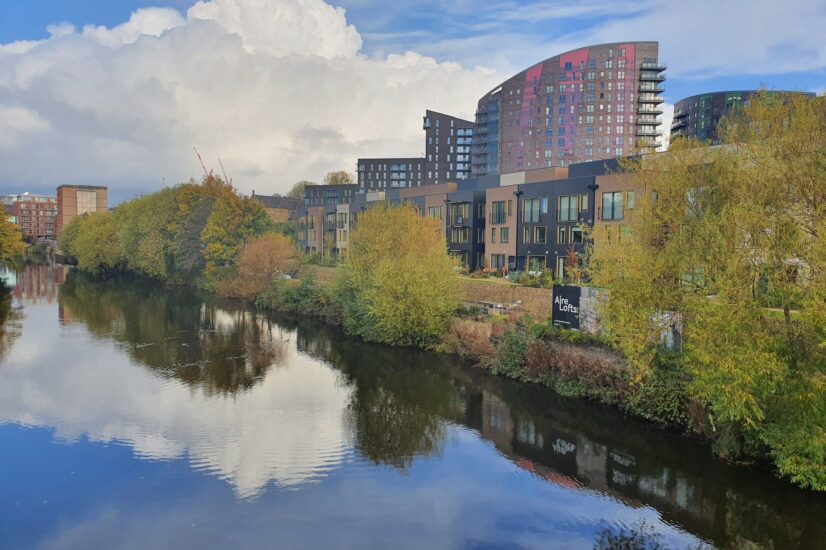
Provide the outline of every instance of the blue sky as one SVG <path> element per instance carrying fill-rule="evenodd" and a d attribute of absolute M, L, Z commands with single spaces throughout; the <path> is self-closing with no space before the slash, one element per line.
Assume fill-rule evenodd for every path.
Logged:
<path fill-rule="evenodd" d="M 571 2 L 532 0 L 475 2 L 467 0 L 401 0 L 394 2 L 379 0 L 333 0 L 331 4 L 345 8 L 348 21 L 356 26 L 364 42 L 363 51 L 369 55 L 383 55 L 411 50 L 432 56 L 441 61 L 455 61 L 470 65 L 491 65 L 498 69 L 515 72 L 539 60 L 560 52 L 522 45 L 562 42 L 585 46 L 588 42 L 576 43 L 576 37 L 606 25 L 622 26 L 624 21 L 631 23 L 639 16 L 654 10 L 657 2 L 617 0 L 613 2 L 585 1 L 570 7 Z M 91 24 L 111 27 L 127 20 L 134 10 L 150 7 L 170 7 L 184 13 L 196 0 L 8 0 L 0 2 L 0 44 L 23 39 L 42 39 L 48 37 L 47 25 L 64 22 L 80 26 Z M 686 96 L 711 90 L 765 87 L 821 92 L 826 88 L 826 61 L 816 70 L 779 72 L 772 59 L 767 59 L 764 67 L 756 66 L 740 72 L 735 69 L 708 76 L 701 74 L 679 75 L 680 66 L 670 63 L 671 77 L 666 83 L 666 98 L 672 102 Z M 661 44 L 661 57 L 668 63 L 671 51 L 681 46 L 668 44 L 669 27 L 650 29 L 647 35 L 627 34 L 628 39 L 659 39 Z M 492 52 L 493 46 L 478 47 L 479 43 L 496 42 L 496 35 L 520 35 L 524 43 L 517 44 L 522 51 L 514 51 L 505 43 L 502 53 Z M 787 47 L 789 56 L 802 55 L 790 44 L 774 49 L 776 55 Z M 708 41 L 703 29 L 697 25 L 694 33 L 697 41 Z M 804 2 L 793 0 L 788 3 L 789 14 L 794 16 L 795 6 Z M 676 27 L 693 24 L 675 17 L 672 24 Z M 760 4 L 778 4 L 754 0 L 753 11 L 760 13 Z M 739 32 L 734 23 L 729 30 L 733 39 Z M 795 24 L 792 16 L 784 25 Z M 705 11 L 697 6 L 698 14 Z M 725 50 L 717 54 L 725 57 Z"/>
<path fill-rule="evenodd" d="M 661 60 L 668 64 L 663 123 L 668 127 L 671 104 L 684 97 L 709 91 L 758 88 L 826 91 L 826 2 L 822 0 L 577 0 L 393 0 L 185 0 L 0 0 L 0 193 L 52 191 L 60 183 L 109 185 L 114 201 L 199 176 L 202 170 L 191 149 L 197 146 L 213 169 L 220 158 L 241 192 L 284 192 L 300 179 L 319 181 L 328 170 L 352 170 L 358 157 L 418 156 L 423 153 L 421 117 L 426 108 L 472 119 L 478 98 L 509 76 L 545 58 L 589 44 L 636 40 L 658 40 Z"/>

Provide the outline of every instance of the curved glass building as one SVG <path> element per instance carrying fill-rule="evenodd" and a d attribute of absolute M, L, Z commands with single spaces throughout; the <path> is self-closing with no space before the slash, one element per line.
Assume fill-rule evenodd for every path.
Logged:
<path fill-rule="evenodd" d="M 654 149 L 660 145 L 661 108 L 665 65 L 658 60 L 658 42 L 649 41 L 612 43 L 584 47 L 555 56 L 533 65 L 502 83 L 478 101 L 472 156 L 472 174 L 476 176 L 508 173 L 546 167 L 563 167 L 574 163 L 618 157 Z"/>

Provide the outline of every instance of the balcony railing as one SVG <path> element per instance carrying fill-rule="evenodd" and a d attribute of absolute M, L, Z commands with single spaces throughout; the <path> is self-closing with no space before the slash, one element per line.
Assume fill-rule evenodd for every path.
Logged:
<path fill-rule="evenodd" d="M 642 71 L 640 74 L 640 81 L 645 81 L 662 82 L 666 79 L 666 75 L 656 71 Z"/>
<path fill-rule="evenodd" d="M 663 109 L 658 107 L 652 107 L 646 104 L 647 105 L 640 105 L 637 111 L 639 115 L 640 114 L 650 114 L 659 115 L 663 114 Z"/>
<path fill-rule="evenodd" d="M 650 82 L 642 82 L 639 87 L 639 91 L 645 93 L 654 93 L 656 94 L 664 92 L 663 88 L 657 84 Z"/>
<path fill-rule="evenodd" d="M 641 69 L 646 70 L 650 70 L 657 71 L 661 72 L 667 70 L 667 64 L 664 62 L 657 61 L 655 62 L 643 62 L 641 65 Z"/>
<path fill-rule="evenodd" d="M 664 98 L 662 96 L 654 95 L 650 95 L 640 94 L 638 99 L 639 103 L 644 104 L 660 104 L 664 102 Z"/>
<path fill-rule="evenodd" d="M 636 136 L 654 137 L 661 136 L 662 132 L 658 129 L 642 128 L 638 128 L 636 132 Z"/>

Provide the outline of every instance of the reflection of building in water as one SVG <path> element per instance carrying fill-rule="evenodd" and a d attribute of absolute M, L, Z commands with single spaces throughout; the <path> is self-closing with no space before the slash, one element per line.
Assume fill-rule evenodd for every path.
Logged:
<path fill-rule="evenodd" d="M 680 524 L 691 526 L 701 532 L 717 522 L 714 500 L 715 494 L 704 495 L 704 488 L 695 477 L 675 469 L 663 466 L 644 467 L 629 450 L 607 442 L 596 441 L 582 433 L 582 429 L 569 429 L 563 420 L 551 416 L 523 415 L 513 411 L 508 403 L 490 391 L 481 390 L 481 415 L 468 411 L 468 418 L 481 417 L 480 433 L 520 467 L 554 484 L 568 488 L 594 490 L 611 495 L 632 506 L 648 503 L 678 518 Z"/>
<path fill-rule="evenodd" d="M 19 304 L 24 305 L 42 303 L 40 302 L 51 303 L 57 301 L 59 285 L 63 284 L 65 277 L 64 266 L 58 264 L 52 265 L 45 265 L 29 264 L 21 271 L 16 271 L 10 268 L 5 268 L 2 277 L 7 286 L 13 288 L 13 294 Z"/>

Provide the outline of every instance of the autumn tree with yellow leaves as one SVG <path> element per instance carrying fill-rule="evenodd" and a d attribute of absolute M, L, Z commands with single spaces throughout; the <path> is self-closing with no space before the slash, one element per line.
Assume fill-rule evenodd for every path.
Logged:
<path fill-rule="evenodd" d="M 733 456 L 766 453 L 772 457 L 781 473 L 803 486 L 826 491 L 826 99 L 763 93 L 753 97 L 748 105 L 723 121 L 719 130 L 724 145 L 713 147 L 691 140 L 676 139 L 667 153 L 647 156 L 625 163 L 624 170 L 632 173 L 643 198 L 621 232 L 598 227 L 591 265 L 594 283 L 610 292 L 603 313 L 607 333 L 628 358 L 638 381 L 648 376 L 659 350 L 659 339 L 672 312 L 683 321 L 683 346 L 678 358 L 687 377 L 690 396 L 704 412 L 697 426 L 715 439 L 718 451 Z"/>

